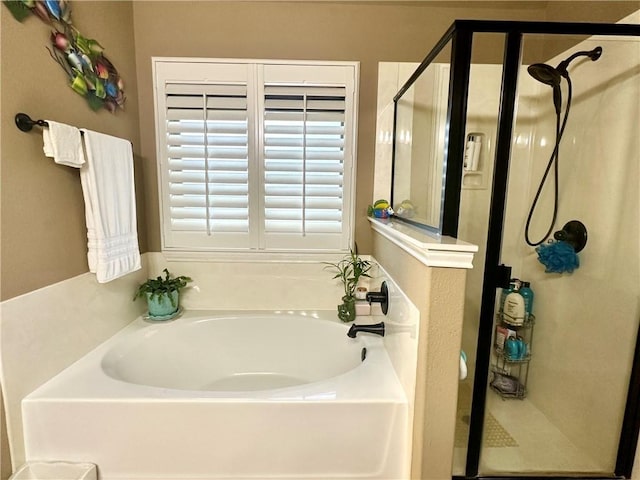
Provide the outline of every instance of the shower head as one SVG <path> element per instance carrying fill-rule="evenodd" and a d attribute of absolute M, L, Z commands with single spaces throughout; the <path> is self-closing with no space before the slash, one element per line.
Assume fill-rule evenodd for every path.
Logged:
<path fill-rule="evenodd" d="M 553 87 L 559 85 L 561 81 L 561 75 L 557 69 L 549 65 L 545 64 L 538 63 L 530 65 L 527 69 L 529 74 L 536 80 L 542 83 Z"/>
<path fill-rule="evenodd" d="M 529 74 L 536 80 L 553 88 L 553 99 L 556 112 L 560 113 L 561 103 L 561 94 L 560 85 L 562 77 L 568 78 L 569 76 L 567 68 L 574 59 L 585 55 L 593 61 L 599 59 L 602 53 L 602 47 L 599 46 L 589 51 L 579 51 L 574 53 L 560 63 L 555 68 L 549 65 L 540 63 L 530 65 L 527 69 Z"/>
<path fill-rule="evenodd" d="M 536 80 L 553 88 L 553 100 L 555 109 L 557 114 L 560 113 L 562 101 L 561 96 L 561 91 L 560 87 L 561 79 L 562 78 L 560 72 L 555 68 L 546 64 L 532 64 L 527 69 L 529 74 Z"/>

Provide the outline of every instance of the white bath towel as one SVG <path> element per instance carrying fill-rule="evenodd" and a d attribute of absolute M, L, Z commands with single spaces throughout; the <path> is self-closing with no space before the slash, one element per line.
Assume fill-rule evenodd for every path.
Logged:
<path fill-rule="evenodd" d="M 54 158 L 55 163 L 76 168 L 80 168 L 85 163 L 85 159 L 82 144 L 81 134 L 78 128 L 61 123 L 47 120 L 48 128 L 43 128 L 43 149 L 46 156 Z"/>
<path fill-rule="evenodd" d="M 105 283 L 141 268 L 137 234 L 133 158 L 131 145 L 127 140 L 88 130 L 82 128 L 87 155 L 87 161 L 80 171 L 85 206 L 88 240 L 88 261 L 90 271 L 96 273 L 97 282 Z"/>

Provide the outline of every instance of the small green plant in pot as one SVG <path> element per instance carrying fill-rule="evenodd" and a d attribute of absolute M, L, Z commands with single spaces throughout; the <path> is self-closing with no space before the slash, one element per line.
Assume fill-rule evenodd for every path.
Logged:
<path fill-rule="evenodd" d="M 341 279 L 344 289 L 344 295 L 342 298 L 343 303 L 337 306 L 339 319 L 346 323 L 355 320 L 355 292 L 361 277 L 371 277 L 368 273 L 371 267 L 370 262 L 361 258 L 350 249 L 350 253 L 337 263 L 329 263 L 325 262 L 327 266 L 325 268 L 330 270 L 335 273 L 334 279 Z"/>
<path fill-rule="evenodd" d="M 134 301 L 138 298 L 145 297 L 148 305 L 149 317 L 166 318 L 170 318 L 178 312 L 180 304 L 179 297 L 180 291 L 187 286 L 187 283 L 192 281 L 191 277 L 184 276 L 172 277 L 169 271 L 165 267 L 164 272 L 166 277 L 159 276 L 154 279 L 149 279 L 139 286 L 134 296 Z"/>

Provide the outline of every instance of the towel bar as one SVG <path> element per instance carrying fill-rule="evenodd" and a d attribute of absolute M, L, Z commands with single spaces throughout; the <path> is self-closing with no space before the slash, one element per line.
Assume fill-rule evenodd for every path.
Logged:
<path fill-rule="evenodd" d="M 34 120 L 28 115 L 24 113 L 19 113 L 15 115 L 15 123 L 19 130 L 26 132 L 30 132 L 33 128 L 34 124 L 44 128 L 48 128 L 49 124 L 43 119 Z M 80 131 L 81 135 L 84 136 L 84 132 Z M 132 145 L 133 146 L 132 142 L 129 141 Z"/>
<path fill-rule="evenodd" d="M 24 113 L 18 113 L 15 117 L 15 121 L 16 125 L 20 130 L 24 132 L 28 132 L 32 130 L 34 125 L 37 125 L 44 128 L 48 128 L 49 124 L 44 120 L 40 119 L 34 120 L 28 115 Z M 84 132 L 80 131 L 81 135 L 84 136 Z"/>

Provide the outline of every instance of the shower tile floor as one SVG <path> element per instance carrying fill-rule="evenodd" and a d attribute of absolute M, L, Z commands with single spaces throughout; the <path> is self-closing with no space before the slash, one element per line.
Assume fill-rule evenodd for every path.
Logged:
<path fill-rule="evenodd" d="M 499 447 L 483 447 L 480 468 L 480 474 L 517 473 L 601 473 L 607 469 L 598 466 L 590 457 L 581 451 L 559 430 L 528 400 L 504 400 L 492 391 L 488 391 L 487 406 L 489 412 L 514 441 L 505 443 Z M 463 475 L 466 461 L 466 448 L 454 448 L 453 474 Z M 469 415 L 469 409 L 459 402 L 458 415 Z M 461 391 L 461 401 L 464 396 Z"/>

